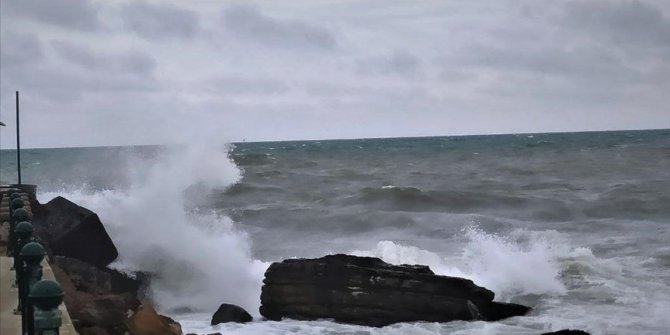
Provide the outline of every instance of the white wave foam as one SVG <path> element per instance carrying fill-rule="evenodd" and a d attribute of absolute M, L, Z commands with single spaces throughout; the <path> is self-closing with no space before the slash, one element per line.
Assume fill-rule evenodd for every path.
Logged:
<path fill-rule="evenodd" d="M 541 294 L 560 295 L 565 293 L 565 287 L 559 279 L 561 268 L 559 258 L 569 253 L 569 249 L 562 247 L 540 235 L 522 230 L 517 230 L 509 236 L 500 236 L 486 233 L 480 230 L 470 228 L 463 233 L 467 241 L 460 255 L 447 258 L 432 252 L 412 246 L 407 246 L 388 241 L 380 241 L 375 249 L 366 251 L 353 251 L 357 255 L 378 257 L 391 264 L 424 264 L 429 266 L 436 274 L 469 278 L 477 284 L 495 291 L 497 299 L 507 300 L 516 295 L 527 294 Z"/>
<path fill-rule="evenodd" d="M 214 150 L 208 146 L 195 146 L 191 145 L 167 154 L 145 170 L 128 168 L 133 182 L 128 190 L 109 190 L 90 193 L 82 190 L 68 190 L 63 196 L 98 213 L 119 251 L 119 258 L 113 266 L 122 270 L 137 271 L 148 271 L 154 274 L 149 292 L 161 309 L 167 310 L 178 307 L 189 307 L 195 310 L 215 310 L 219 304 L 226 302 L 240 305 L 252 313 L 257 313 L 262 279 L 267 264 L 251 259 L 249 239 L 245 234 L 234 229 L 233 223 L 229 218 L 211 213 L 203 214 L 185 210 L 185 202 L 198 203 L 191 198 L 198 193 L 185 191 L 195 186 L 202 195 L 214 189 L 222 189 L 238 181 L 242 174 L 223 150 Z M 47 201 L 58 193 L 41 193 L 39 201 Z"/>

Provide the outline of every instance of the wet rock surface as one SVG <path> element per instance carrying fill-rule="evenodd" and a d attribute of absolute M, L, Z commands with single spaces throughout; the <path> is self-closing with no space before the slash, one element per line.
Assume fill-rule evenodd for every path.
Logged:
<path fill-rule="evenodd" d="M 565 329 L 557 331 L 540 334 L 543 335 L 590 335 L 589 333 L 581 330 Z"/>
<path fill-rule="evenodd" d="M 377 258 L 338 254 L 315 259 L 292 259 L 272 264 L 266 272 L 262 291 L 260 312 L 266 319 L 275 320 L 286 318 L 301 320 L 332 319 L 339 322 L 379 327 L 399 322 L 425 321 L 436 322 L 445 322 L 457 320 L 483 320 L 492 321 L 525 314 L 531 309 L 522 305 L 494 302 L 494 292 L 476 285 L 468 279 L 435 275 L 428 266 L 414 265 L 390 265 Z"/>
<path fill-rule="evenodd" d="M 55 276 L 65 293 L 64 302 L 78 332 L 82 333 L 119 335 L 127 333 L 126 319 L 140 304 L 137 294 L 137 290 L 122 291 L 114 290 L 111 277 L 124 275 L 118 274 L 110 274 L 108 269 L 99 269 L 76 260 L 60 257 L 50 265 Z M 90 282 L 85 281 L 90 278 Z"/>
<path fill-rule="evenodd" d="M 221 304 L 217 311 L 213 315 L 211 321 L 211 325 L 215 325 L 220 323 L 235 322 L 240 323 L 244 323 L 252 321 L 252 317 L 247 311 L 240 307 L 236 305 L 228 304 Z"/>
<path fill-rule="evenodd" d="M 130 334 L 137 335 L 181 335 L 182 333 L 181 326 L 171 318 L 160 315 L 149 305 L 143 305 L 128 319 L 127 324 Z"/>
<path fill-rule="evenodd" d="M 96 214 L 62 197 L 58 197 L 39 207 L 39 211 L 34 214 L 35 233 L 41 242 L 49 252 L 49 262 L 55 277 L 65 293 L 64 301 L 77 332 L 81 334 L 100 335 L 159 335 L 182 334 L 180 325 L 173 320 L 157 313 L 148 301 L 140 302 L 144 297 L 144 290 L 151 278 L 145 273 L 135 273 L 131 276 L 106 267 L 119 255 L 116 248 Z"/>
<path fill-rule="evenodd" d="M 48 250 L 54 255 L 64 256 L 80 260 L 98 267 L 105 267 L 117 258 L 118 252 L 110 237 L 107 233 L 97 214 L 62 197 L 56 197 L 34 211 L 33 223 L 36 235 L 48 246 Z"/>

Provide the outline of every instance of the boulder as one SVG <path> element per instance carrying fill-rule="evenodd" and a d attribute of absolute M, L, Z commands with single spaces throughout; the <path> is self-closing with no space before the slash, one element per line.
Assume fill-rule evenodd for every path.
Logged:
<path fill-rule="evenodd" d="M 104 334 L 102 330 L 111 335 L 124 335 L 127 331 L 126 321 L 128 314 L 139 306 L 139 302 L 136 296 L 131 292 L 115 293 L 108 291 L 104 287 L 92 289 L 80 283 L 81 279 L 80 275 L 69 269 L 73 275 L 72 280 L 67 273 L 55 263 L 50 266 L 56 279 L 64 291 L 64 302 L 77 331 L 83 334 L 87 332 L 91 334 Z M 101 274 L 94 274 L 92 278 L 100 278 Z M 96 269 L 91 266 L 86 270 Z M 86 269 L 85 265 L 78 264 Z"/>
<path fill-rule="evenodd" d="M 235 305 L 229 304 L 221 304 L 217 311 L 213 314 L 211 321 L 211 325 L 215 325 L 221 323 L 231 322 L 244 323 L 252 321 L 252 317 L 247 311 L 240 307 Z"/>
<path fill-rule="evenodd" d="M 590 335 L 590 334 L 586 332 L 581 330 L 564 329 L 559 331 L 544 333 L 540 335 Z"/>
<path fill-rule="evenodd" d="M 112 294 L 129 293 L 134 296 L 139 296 L 140 284 L 140 280 L 114 270 L 107 268 L 98 268 L 90 264 L 81 261 L 77 259 L 61 256 L 57 256 L 53 258 L 53 263 L 66 273 L 78 291 L 81 291 L 93 294 Z"/>
<path fill-rule="evenodd" d="M 461 278 L 435 275 L 428 266 L 414 265 L 391 265 L 377 258 L 338 254 L 315 259 L 292 259 L 272 264 L 266 272 L 261 297 L 260 313 L 267 319 L 276 320 L 287 318 L 301 320 L 332 319 L 339 322 L 379 327 L 398 322 L 427 321 L 432 322 L 445 322 L 457 320 L 482 320 L 493 321 L 508 317 L 526 314 L 531 308 L 515 304 L 493 302 L 494 292 L 476 285 L 470 280 Z"/>
<path fill-rule="evenodd" d="M 62 197 L 56 197 L 50 201 L 34 211 L 33 223 L 36 235 L 42 239 L 48 246 L 50 252 L 54 255 L 59 255 L 77 259 L 90 264 L 103 268 L 116 259 L 118 255 L 117 250 L 106 231 L 97 214 Z"/>
<path fill-rule="evenodd" d="M 181 326 L 175 321 L 167 317 L 158 314 L 153 307 L 145 303 L 128 319 L 127 324 L 130 335 L 181 335 L 182 333 Z"/>

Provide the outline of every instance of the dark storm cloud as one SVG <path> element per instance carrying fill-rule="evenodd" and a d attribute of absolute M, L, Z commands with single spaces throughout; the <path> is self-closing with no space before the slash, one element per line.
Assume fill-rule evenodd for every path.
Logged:
<path fill-rule="evenodd" d="M 224 26 L 227 31 L 243 39 L 266 45 L 279 47 L 313 49 L 322 50 L 334 49 L 336 46 L 336 39 L 327 29 L 296 20 L 279 20 L 265 15 L 251 7 L 238 5 L 226 8 L 223 13 L 223 18 Z"/>
<path fill-rule="evenodd" d="M 108 54 L 93 50 L 65 41 L 53 41 L 51 44 L 58 55 L 64 60 L 87 70 L 133 73 L 140 75 L 144 75 L 151 74 L 156 68 L 156 61 L 148 55 L 135 51 L 117 54 Z"/>
<path fill-rule="evenodd" d="M 21 71 L 11 69 L 3 73 L 4 77 L 3 86 L 11 87 L 15 89 L 29 92 L 32 99 L 46 99 L 58 105 L 78 100 L 84 95 L 92 93 L 100 93 L 115 96 L 122 92 L 129 92 L 141 94 L 158 90 L 158 85 L 152 77 L 140 77 L 127 73 L 114 73 L 99 75 L 84 72 L 70 71 L 66 68 L 44 67 L 38 67 Z"/>
<path fill-rule="evenodd" d="M 25 17 L 39 22 L 46 23 L 70 29 L 81 30 L 96 30 L 100 28 L 101 24 L 99 19 L 98 8 L 90 0 L 3 0 L 3 10 L 7 10 L 8 14 Z"/>
<path fill-rule="evenodd" d="M 194 36 L 197 32 L 199 28 L 199 23 L 197 14 L 193 11 L 167 4 L 151 4 L 144 1 L 138 1 L 123 6 L 121 12 L 122 18 L 126 27 L 141 36 L 147 38 L 158 38 L 169 37 L 188 38 Z"/>
<path fill-rule="evenodd" d="M 12 68 L 10 67 L 32 64 L 41 61 L 44 57 L 43 45 L 36 35 L 28 33 L 19 33 L 11 31 L 5 31 L 4 29 L 1 35 L 2 44 L 0 50 L 0 63 L 3 69 Z"/>
<path fill-rule="evenodd" d="M 408 74 L 416 72 L 420 68 L 421 62 L 418 57 L 404 50 L 396 50 L 390 54 L 357 61 L 356 64 L 356 68 L 359 73 L 366 74 L 380 74 L 384 75 L 395 74 Z"/>
<path fill-rule="evenodd" d="M 638 45 L 648 45 L 670 47 L 670 18 L 665 16 L 660 9 L 651 4 L 638 1 L 575 1 L 567 3 L 565 12 L 567 25 L 583 31 L 595 33 L 611 42 Z"/>
<path fill-rule="evenodd" d="M 34 99 L 42 99 L 58 105 L 76 101 L 89 94 L 108 94 L 113 97 L 121 93 L 143 93 L 156 91 L 159 86 L 153 75 L 156 65 L 155 60 L 148 55 L 132 50 L 124 52 L 115 51 L 109 52 L 99 49 L 92 49 L 63 40 L 57 40 L 50 43 L 51 48 L 42 48 L 37 39 L 30 35 L 11 35 L 3 32 L 2 49 L 3 53 L 2 84 L 4 94 L 7 88 L 25 91 Z M 5 66 L 6 62 L 12 62 L 12 59 L 20 59 L 26 66 Z M 6 50 L 21 53 L 6 57 Z M 53 57 L 42 57 L 43 54 L 49 54 Z M 8 34 L 11 38 L 3 38 Z"/>

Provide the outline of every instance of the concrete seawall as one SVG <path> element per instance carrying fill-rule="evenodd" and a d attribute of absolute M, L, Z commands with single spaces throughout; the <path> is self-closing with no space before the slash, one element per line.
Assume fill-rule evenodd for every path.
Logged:
<path fill-rule="evenodd" d="M 21 316 L 13 313 L 18 304 L 18 288 L 12 287 L 15 280 L 15 271 L 11 270 L 13 259 L 6 256 L 6 249 L 8 244 L 9 232 L 9 194 L 10 186 L 1 185 L 0 190 L 0 255 L 0 334 L 5 335 L 21 335 Z M 62 325 L 60 329 L 60 335 L 69 335 L 78 334 L 75 330 L 65 305 L 61 303 L 60 308 L 62 315 Z M 43 272 L 43 279 L 55 280 L 54 274 L 46 259 L 42 262 Z M 23 198 L 25 207 L 30 213 L 30 202 L 28 198 Z M 34 200 L 34 193 L 32 197 Z"/>

